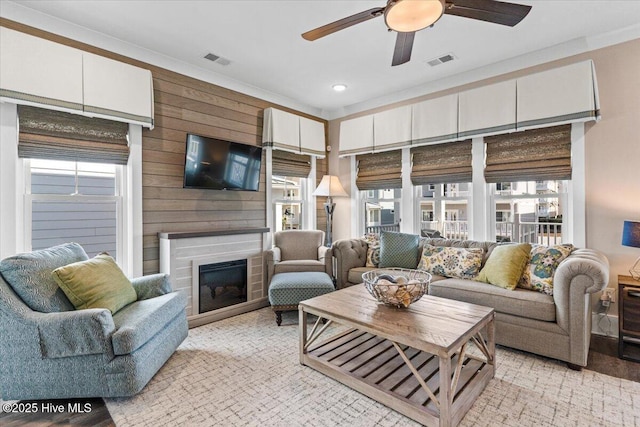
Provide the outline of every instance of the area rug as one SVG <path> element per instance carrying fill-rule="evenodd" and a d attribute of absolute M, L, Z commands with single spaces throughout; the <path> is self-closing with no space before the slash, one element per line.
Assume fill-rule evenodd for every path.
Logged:
<path fill-rule="evenodd" d="M 107 407 L 117 426 L 350 426 L 418 426 L 414 421 L 315 371 L 299 364 L 297 313 L 285 313 L 282 327 L 276 327 L 274 313 L 266 308 L 189 330 L 189 336 L 140 394 L 132 398 L 106 399 Z M 460 426 L 633 426 L 640 427 L 640 384 L 586 370 L 578 372 L 567 369 L 566 364 L 498 346 L 496 375 L 462 421 Z"/>

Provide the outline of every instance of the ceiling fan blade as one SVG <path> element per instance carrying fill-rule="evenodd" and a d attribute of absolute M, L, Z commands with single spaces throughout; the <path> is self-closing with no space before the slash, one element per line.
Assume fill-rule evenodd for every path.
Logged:
<path fill-rule="evenodd" d="M 521 21 L 531 10 L 531 6 L 504 2 L 492 0 L 454 0 L 447 1 L 444 13 L 452 15 L 494 23 L 513 27 Z"/>
<path fill-rule="evenodd" d="M 373 8 L 336 21 L 309 31 L 302 34 L 302 37 L 307 40 L 312 41 L 349 27 L 366 21 L 382 15 L 384 12 L 385 8 Z"/>
<path fill-rule="evenodd" d="M 398 32 L 392 62 L 392 66 L 400 65 L 410 61 L 411 57 L 413 42 L 414 42 L 415 32 Z"/>

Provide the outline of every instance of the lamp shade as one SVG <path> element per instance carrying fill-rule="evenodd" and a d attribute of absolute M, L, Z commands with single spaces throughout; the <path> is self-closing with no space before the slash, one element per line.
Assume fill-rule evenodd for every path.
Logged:
<path fill-rule="evenodd" d="M 324 175 L 320 183 L 316 189 L 313 193 L 313 195 L 318 196 L 326 196 L 333 197 L 348 196 L 341 184 L 338 176 Z"/>
<path fill-rule="evenodd" d="M 632 221 L 624 221 L 623 231 L 622 238 L 622 245 L 632 247 L 640 248 L 640 222 Z"/>

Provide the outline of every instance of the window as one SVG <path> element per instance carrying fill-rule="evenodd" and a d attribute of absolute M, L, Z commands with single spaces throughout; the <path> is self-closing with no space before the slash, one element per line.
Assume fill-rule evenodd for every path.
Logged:
<path fill-rule="evenodd" d="M 567 220 L 566 209 L 568 197 L 568 180 L 551 180 L 549 181 L 525 181 L 495 184 L 495 191 L 493 207 L 495 222 L 495 235 L 496 241 L 502 241 L 525 242 L 546 245 L 551 245 L 563 243 L 562 232 L 563 222 Z M 512 189 L 507 193 L 497 188 L 505 188 L 505 184 Z"/>
<path fill-rule="evenodd" d="M 307 193 L 306 188 L 308 184 L 308 178 L 280 176 L 273 175 L 272 178 L 272 194 L 274 218 L 273 229 L 275 231 L 298 229 L 303 229 L 308 225 L 304 223 L 304 218 L 305 198 Z"/>
<path fill-rule="evenodd" d="M 71 241 L 81 244 L 90 257 L 106 251 L 117 260 L 120 255 L 119 245 L 121 244 L 119 233 L 122 198 L 118 189 L 118 177 L 123 167 L 111 164 L 89 163 L 53 160 L 30 159 L 25 162 L 30 182 L 27 192 L 25 211 L 30 213 L 31 221 L 26 224 L 32 251 Z"/>
<path fill-rule="evenodd" d="M 360 192 L 364 206 L 365 218 L 363 234 L 378 234 L 382 231 L 400 231 L 400 213 L 401 189 L 384 189 L 382 190 L 369 190 Z"/>
<path fill-rule="evenodd" d="M 417 205 L 420 219 L 419 230 L 428 232 L 438 231 L 442 237 L 453 239 L 469 239 L 468 230 L 469 204 L 471 183 L 455 183 L 453 184 L 426 184 L 418 187 Z"/>

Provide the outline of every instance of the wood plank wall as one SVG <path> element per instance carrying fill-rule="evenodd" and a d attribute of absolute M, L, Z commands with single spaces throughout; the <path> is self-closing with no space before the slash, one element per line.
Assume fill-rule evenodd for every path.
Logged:
<path fill-rule="evenodd" d="M 230 192 L 182 188 L 186 134 L 191 133 L 255 145 L 261 145 L 263 114 L 265 108 L 274 107 L 323 122 L 328 136 L 327 121 L 294 110 L 126 57 L 0 17 L 0 25 L 9 28 L 150 70 L 153 76 L 155 103 L 155 126 L 153 130 L 144 129 L 142 142 L 143 180 L 144 274 L 159 272 L 159 246 L 157 233 L 161 231 L 190 231 L 271 226 L 266 224 L 265 167 L 261 170 L 260 192 Z M 317 198 L 317 229 L 326 230 L 326 220 L 323 208 L 324 198 Z M 317 184 L 327 172 L 327 159 L 317 159 Z"/>

